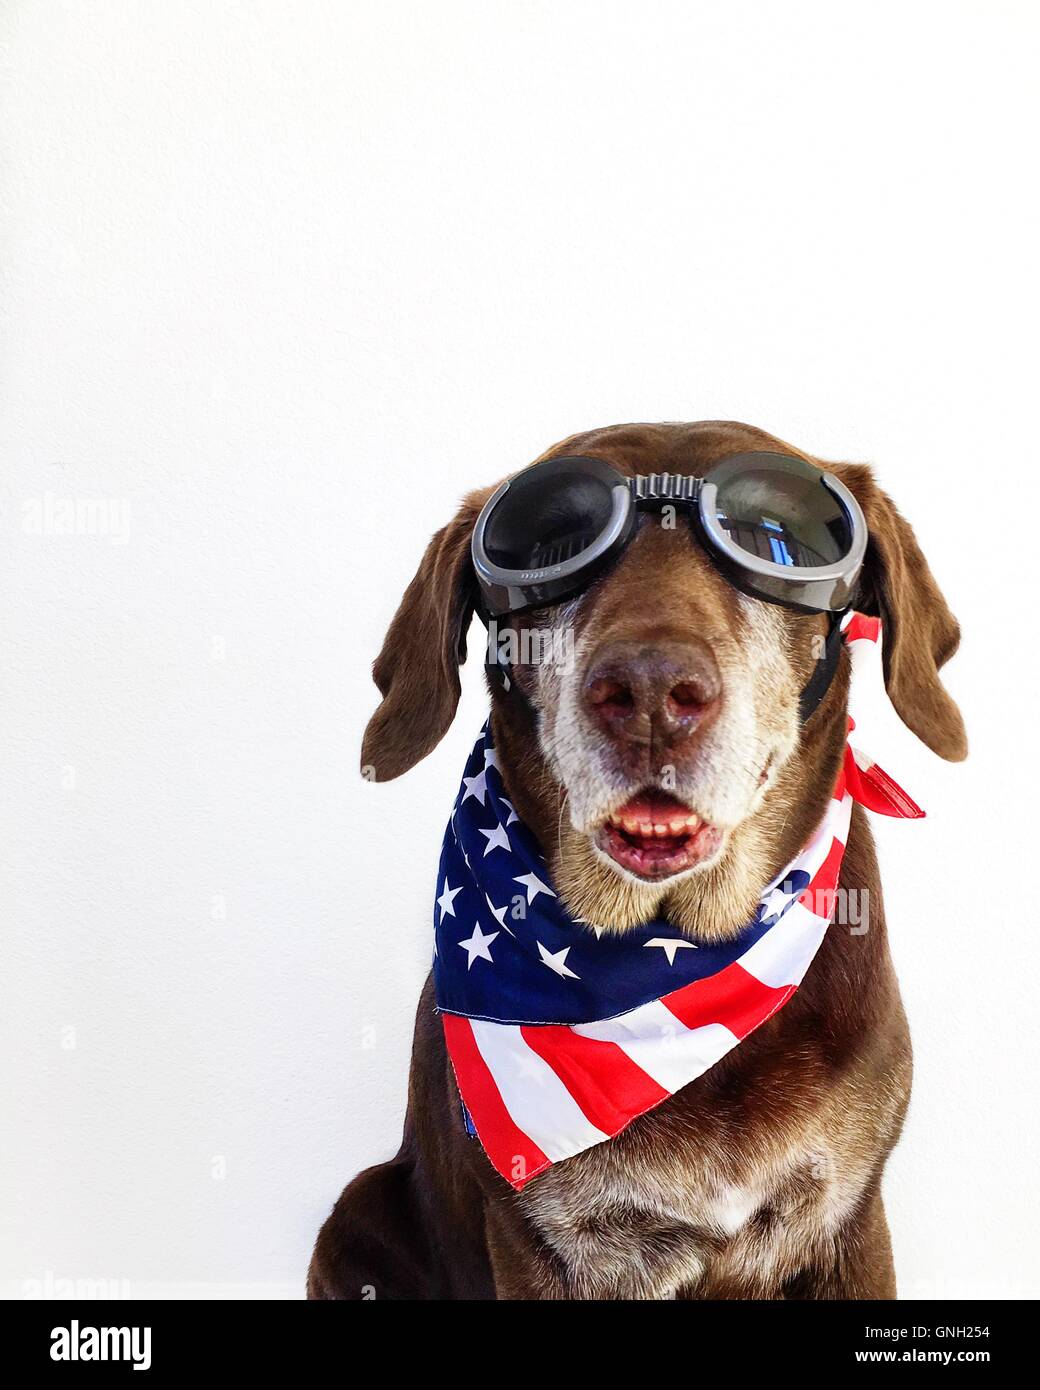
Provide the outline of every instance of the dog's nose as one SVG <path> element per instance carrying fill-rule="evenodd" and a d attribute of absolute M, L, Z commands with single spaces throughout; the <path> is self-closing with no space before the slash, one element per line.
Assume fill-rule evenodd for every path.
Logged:
<path fill-rule="evenodd" d="M 694 637 L 649 643 L 629 639 L 606 642 L 593 654 L 585 676 L 583 695 L 587 711 L 615 741 L 626 743 L 677 746 L 710 720 L 718 709 L 721 691 L 721 675 L 709 645 Z"/>

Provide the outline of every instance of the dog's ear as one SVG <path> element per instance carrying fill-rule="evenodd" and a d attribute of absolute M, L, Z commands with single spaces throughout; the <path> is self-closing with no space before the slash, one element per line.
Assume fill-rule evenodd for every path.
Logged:
<path fill-rule="evenodd" d="M 865 514 L 869 532 L 869 543 L 856 608 L 882 619 L 885 680 L 888 696 L 904 723 L 937 754 L 954 762 L 967 755 L 967 738 L 959 709 L 939 680 L 937 671 L 957 651 L 960 629 L 935 580 L 910 525 L 878 485 L 867 465 L 823 465 L 836 474 L 855 495 Z"/>
<path fill-rule="evenodd" d="M 362 744 L 362 774 L 374 781 L 392 780 L 408 770 L 435 748 L 451 724 L 460 696 L 459 664 L 465 660 L 466 637 L 473 612 L 474 583 L 470 566 L 470 537 L 479 512 L 493 489 L 468 495 L 454 519 L 434 535 L 388 629 L 381 652 L 373 664 L 373 677 L 383 699 L 367 725 Z"/>

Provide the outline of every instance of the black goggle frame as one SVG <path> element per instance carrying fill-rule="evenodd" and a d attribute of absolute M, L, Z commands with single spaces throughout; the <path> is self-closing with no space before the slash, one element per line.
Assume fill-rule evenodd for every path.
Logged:
<path fill-rule="evenodd" d="M 497 617 L 559 602 L 584 590 L 631 541 L 640 512 L 671 506 L 687 512 L 703 545 L 732 583 L 752 596 L 806 613 L 843 612 L 849 607 L 866 551 L 867 526 L 857 500 L 839 480 L 801 459 L 782 454 L 759 452 L 738 454 L 715 464 L 703 478 L 667 473 L 627 477 L 599 458 L 564 456 L 536 464 L 501 485 L 485 505 L 477 521 L 471 543 L 473 566 L 486 613 Z M 848 536 L 848 551 L 833 562 L 812 566 L 791 566 L 764 559 L 739 546 L 720 522 L 717 503 L 720 491 L 731 479 L 750 468 L 811 479 L 826 491 L 828 504 L 841 510 Z M 566 479 L 591 478 L 610 489 L 610 514 L 588 546 L 555 562 L 528 568 L 512 568 L 498 564 L 490 554 L 489 538 L 497 509 L 512 489 L 531 490 Z"/>
<path fill-rule="evenodd" d="M 483 621 L 561 602 L 585 590 L 619 556 L 634 536 L 639 512 L 673 507 L 686 512 L 704 548 L 732 584 L 751 596 L 809 614 L 827 614 L 830 620 L 825 645 L 813 675 L 800 695 L 800 717 L 804 724 L 822 700 L 836 671 L 841 648 L 841 618 L 849 608 L 866 552 L 868 535 L 865 519 L 856 499 L 839 480 L 799 458 L 783 454 L 756 452 L 734 455 L 714 465 L 703 478 L 671 473 L 625 476 L 603 460 L 584 456 L 564 456 L 533 465 L 500 486 L 484 506 L 475 526 L 470 548 L 480 599 L 477 607 Z M 743 470 L 764 468 L 816 480 L 840 508 L 848 535 L 847 551 L 834 562 L 811 566 L 793 566 L 764 559 L 735 543 L 718 519 L 718 490 Z M 610 488 L 610 512 L 592 540 L 575 553 L 531 568 L 511 568 L 495 563 L 488 551 L 489 531 L 496 509 L 511 489 L 535 487 L 563 476 L 592 478 Z M 506 689 L 517 689 L 499 652 L 489 652 L 489 666 L 498 672 Z"/>

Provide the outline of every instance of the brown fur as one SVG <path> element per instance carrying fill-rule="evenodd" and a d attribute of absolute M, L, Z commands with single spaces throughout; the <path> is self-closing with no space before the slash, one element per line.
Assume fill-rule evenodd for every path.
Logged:
<path fill-rule="evenodd" d="M 705 1075 L 611 1140 L 554 1166 L 515 1194 L 466 1133 L 429 981 L 418 1009 L 404 1141 L 396 1159 L 364 1172 L 347 1187 L 319 1236 L 310 1271 L 308 1293 L 317 1298 L 891 1298 L 896 1286 L 879 1185 L 884 1162 L 899 1133 L 911 1085 L 909 1039 L 887 945 L 874 847 L 866 818 L 855 809 L 840 886 L 869 893 L 870 929 L 861 936 L 833 926 L 793 1000 Z M 725 844 L 710 867 L 655 886 L 626 880 L 594 851 L 577 801 L 590 797 L 589 822 L 659 770 L 627 766 L 632 751 L 605 750 L 565 681 L 535 669 L 518 669 L 517 678 L 540 712 L 538 727 L 522 701 L 493 694 L 494 739 L 509 797 L 540 838 L 566 905 L 587 921 L 618 931 L 659 911 L 694 937 L 721 939 L 745 921 L 760 889 L 805 841 L 823 811 L 844 747 L 848 671 L 844 661 L 824 703 L 804 728 L 796 729 L 796 695 L 812 668 L 812 641 L 823 621 L 739 598 L 687 535 L 645 528 L 614 568 L 566 612 L 585 655 L 609 639 L 653 641 L 676 631 L 675 613 L 716 652 L 732 699 L 756 711 L 750 750 L 733 718 L 671 753 L 685 800 L 714 796 L 726 822 Z M 467 541 L 488 489 L 468 496 L 456 518 L 434 537 L 388 633 L 373 674 L 384 697 L 366 732 L 362 761 L 378 781 L 398 775 L 431 750 L 450 724 L 457 702 L 459 645 L 471 608 Z M 859 497 L 872 538 L 857 607 L 885 618 L 886 687 L 903 721 L 943 757 L 957 760 L 967 753 L 962 722 L 936 671 L 957 647 L 958 629 L 906 522 L 863 465 L 825 464 Z M 627 472 L 704 472 L 716 459 L 752 447 L 799 452 L 748 426 L 711 422 L 694 425 L 623 426 L 574 437 L 548 451 L 593 453 Z M 582 789 L 559 774 L 573 752 L 573 764 L 599 769 Z M 531 620 L 552 624 L 560 615 L 551 609 Z"/>

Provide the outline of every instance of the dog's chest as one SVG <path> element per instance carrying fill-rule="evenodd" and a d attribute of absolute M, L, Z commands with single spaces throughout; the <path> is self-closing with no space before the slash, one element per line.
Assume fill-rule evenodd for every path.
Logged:
<path fill-rule="evenodd" d="M 528 1217 L 554 1253 L 568 1295 L 584 1298 L 673 1298 L 681 1291 L 739 1288 L 746 1296 L 767 1295 L 809 1254 L 828 1242 L 863 1187 L 858 1175 L 840 1171 L 828 1146 L 802 1135 L 793 1142 L 775 1143 L 767 1156 L 726 1158 L 706 1148 L 694 1163 L 673 1149 L 635 1142 L 626 1135 L 556 1166 L 525 1189 L 521 1199 Z"/>

